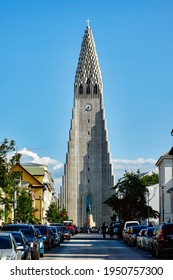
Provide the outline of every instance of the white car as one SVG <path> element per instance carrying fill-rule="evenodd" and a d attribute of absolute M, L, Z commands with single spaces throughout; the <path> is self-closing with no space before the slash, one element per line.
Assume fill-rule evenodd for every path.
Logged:
<path fill-rule="evenodd" d="M 20 251 L 24 248 L 21 246 L 17 246 L 17 244 L 14 238 L 11 233 L 4 232 L 0 232 L 0 260 L 21 260 L 22 255 L 22 251 Z"/>
<path fill-rule="evenodd" d="M 139 224 L 139 222 L 137 221 L 131 220 L 133 221 L 126 221 L 124 225 L 124 227 L 122 232 L 122 236 L 124 243 L 126 239 L 127 228 L 131 227 L 132 226 L 138 226 Z"/>

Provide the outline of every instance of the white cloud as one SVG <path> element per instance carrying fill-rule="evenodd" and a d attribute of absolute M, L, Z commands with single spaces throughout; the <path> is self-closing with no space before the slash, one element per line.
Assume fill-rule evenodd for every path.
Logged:
<path fill-rule="evenodd" d="M 140 172 L 153 172 L 151 171 L 158 173 L 158 170 L 155 165 L 156 161 L 156 160 L 151 158 L 147 159 L 145 159 L 141 157 L 141 158 L 136 159 L 132 160 L 126 159 L 113 159 L 112 161 L 113 165 L 113 169 L 115 176 L 116 181 L 120 178 L 122 178 L 125 172 L 125 171 L 132 172 L 136 172 L 139 168 Z M 31 151 L 26 148 L 21 149 L 23 150 L 17 151 L 22 154 L 21 161 L 21 163 L 31 162 L 32 163 L 37 163 L 45 165 L 47 165 L 52 174 L 55 183 L 55 187 L 57 191 L 57 195 L 59 192 L 59 190 L 62 183 L 62 178 L 64 170 L 64 164 L 55 159 L 48 157 L 41 157 L 36 153 Z"/>
<path fill-rule="evenodd" d="M 112 160 L 116 181 L 120 178 L 122 178 L 125 172 L 125 171 L 132 172 L 137 172 L 138 170 L 139 169 L 141 173 L 146 172 L 153 172 L 158 173 L 158 168 L 155 166 L 156 160 L 151 158 L 147 159 L 142 158 L 138 158 L 138 159 L 131 160 L 127 159 L 116 159 Z"/>

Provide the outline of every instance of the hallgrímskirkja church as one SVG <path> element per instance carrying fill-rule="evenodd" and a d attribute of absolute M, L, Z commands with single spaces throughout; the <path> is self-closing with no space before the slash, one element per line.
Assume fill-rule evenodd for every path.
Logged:
<path fill-rule="evenodd" d="M 60 191 L 60 207 L 66 208 L 70 219 L 78 226 L 84 226 L 87 222 L 90 215 L 90 226 L 94 225 L 99 226 L 105 221 L 109 222 L 112 215 L 112 210 L 103 202 L 111 196 L 114 183 L 114 178 L 109 147 L 108 135 L 106 125 L 103 101 L 103 89 L 102 78 L 94 40 L 91 29 L 88 22 L 83 38 L 74 83 L 74 103 L 72 113 L 71 125 L 69 134 L 68 149 L 66 156 L 66 162 L 64 166 L 64 174 Z"/>

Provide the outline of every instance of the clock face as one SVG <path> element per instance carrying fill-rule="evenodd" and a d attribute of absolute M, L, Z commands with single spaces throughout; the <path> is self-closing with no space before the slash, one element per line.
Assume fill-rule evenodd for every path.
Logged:
<path fill-rule="evenodd" d="M 91 111 L 92 109 L 92 105 L 91 104 L 87 104 L 85 107 L 86 112 L 87 111 Z"/>

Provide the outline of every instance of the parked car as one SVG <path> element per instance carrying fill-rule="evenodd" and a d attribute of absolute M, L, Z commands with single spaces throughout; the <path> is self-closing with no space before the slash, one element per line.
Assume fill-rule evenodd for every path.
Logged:
<path fill-rule="evenodd" d="M 158 258 L 162 256 L 162 255 L 166 255 L 173 254 L 173 223 L 161 223 L 158 227 L 155 233 L 155 234 L 152 238 L 152 250 L 151 248 L 152 255 L 157 257 Z"/>
<path fill-rule="evenodd" d="M 71 234 L 74 235 L 75 233 L 75 229 L 73 225 L 73 222 L 71 221 L 63 221 L 63 225 L 69 228 Z"/>
<path fill-rule="evenodd" d="M 151 238 L 153 237 L 155 229 L 157 228 L 153 226 L 154 227 L 148 227 L 144 233 L 143 240 L 143 245 L 142 243 L 143 247 L 143 250 L 148 251 L 149 251 L 150 241 Z"/>
<path fill-rule="evenodd" d="M 51 248 L 54 248 L 56 246 L 55 241 L 56 243 L 55 238 L 56 238 L 54 233 L 50 227 L 48 226 L 49 233 L 51 240 Z"/>
<path fill-rule="evenodd" d="M 127 242 L 124 240 L 125 238 L 127 228 L 130 228 L 128 227 L 139 225 L 139 222 L 137 221 L 126 221 L 124 224 L 124 226 L 122 232 L 122 237 L 123 241 Z"/>
<path fill-rule="evenodd" d="M 19 231 L 23 232 L 26 237 L 28 240 L 30 244 L 31 248 L 31 256 L 32 260 L 38 260 L 40 256 L 40 243 L 36 230 L 34 226 L 30 224 L 7 224 L 1 229 L 4 231 Z"/>
<path fill-rule="evenodd" d="M 90 228 L 90 233 L 99 233 L 99 231 L 97 227 L 95 226 L 94 226 Z"/>
<path fill-rule="evenodd" d="M 11 233 L 15 240 L 17 244 L 17 246 L 21 246 L 21 254 L 22 252 L 21 259 L 24 260 L 31 260 L 31 247 L 29 242 L 24 234 L 20 231 L 12 231 L 9 233 Z"/>
<path fill-rule="evenodd" d="M 68 227 L 64 227 L 63 232 L 64 239 L 70 240 L 71 238 L 71 232 L 69 228 Z"/>
<path fill-rule="evenodd" d="M 128 228 L 124 229 L 123 232 L 123 239 L 124 243 L 128 244 L 129 242 L 129 238 L 131 233 L 130 228 L 129 226 Z"/>
<path fill-rule="evenodd" d="M 145 229 L 148 227 L 145 225 L 137 225 L 139 226 L 134 226 L 130 227 L 130 231 L 128 243 L 130 246 L 136 246 L 137 244 L 137 237 L 139 234 L 140 230 Z"/>
<path fill-rule="evenodd" d="M 22 246 L 17 246 L 15 239 L 11 233 L 5 232 L 0 232 L 0 260 L 21 260 L 22 256 Z"/>
<path fill-rule="evenodd" d="M 44 255 L 44 243 L 43 236 L 41 234 L 40 230 L 37 228 L 35 228 L 37 233 L 38 239 L 39 237 L 40 245 L 40 257 L 43 257 Z"/>
<path fill-rule="evenodd" d="M 81 233 L 80 232 L 80 230 L 78 226 L 74 225 L 73 226 L 75 230 L 75 234 Z"/>
<path fill-rule="evenodd" d="M 143 247 L 143 240 L 144 236 L 146 233 L 146 229 L 141 229 L 137 237 L 136 243 L 136 247 L 139 249 L 142 249 Z"/>
<path fill-rule="evenodd" d="M 108 233 L 110 236 L 110 238 L 115 237 L 119 239 L 123 238 L 122 237 L 122 223 L 115 221 L 116 222 L 111 222 L 108 228 Z"/>
<path fill-rule="evenodd" d="M 60 242 L 63 242 L 64 241 L 63 230 L 63 226 L 56 226 L 58 233 L 59 231 L 60 237 Z"/>
<path fill-rule="evenodd" d="M 52 230 L 54 237 L 54 242 L 55 246 L 59 246 L 61 241 L 61 236 L 60 232 L 59 232 L 57 227 L 55 226 L 49 226 L 49 229 Z"/>
<path fill-rule="evenodd" d="M 50 250 L 52 248 L 52 244 L 51 244 L 52 242 L 49 229 L 47 225 L 37 224 L 35 224 L 34 227 L 39 229 L 42 236 L 43 237 L 44 245 L 45 250 Z"/>
<path fill-rule="evenodd" d="M 80 233 L 89 233 L 89 228 L 85 226 L 86 227 L 80 227 Z"/>

